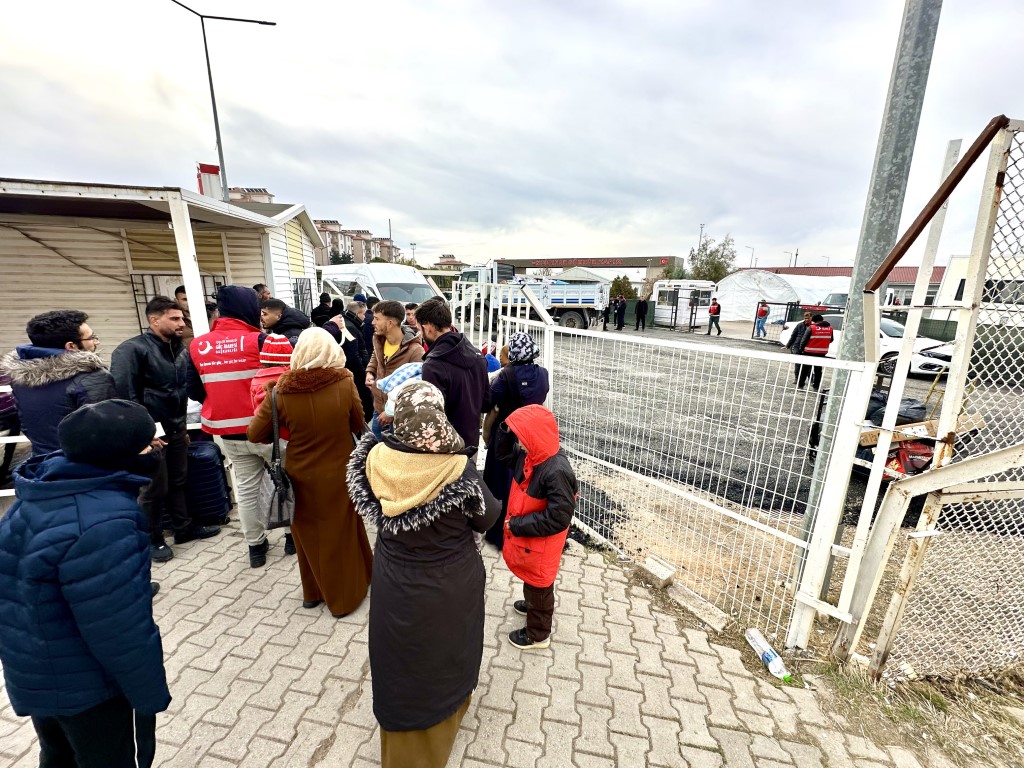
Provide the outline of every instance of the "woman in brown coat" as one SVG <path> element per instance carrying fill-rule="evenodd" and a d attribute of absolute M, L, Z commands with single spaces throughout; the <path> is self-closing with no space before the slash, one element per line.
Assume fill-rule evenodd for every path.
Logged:
<path fill-rule="evenodd" d="M 324 601 L 335 618 L 350 613 L 360 605 L 369 590 L 373 558 L 364 525 L 352 508 L 345 479 L 346 467 L 354 446 L 353 433 L 361 433 L 365 425 L 361 402 L 351 373 L 345 369 L 345 355 L 335 340 L 324 329 L 312 328 L 302 331 L 292 355 L 291 370 L 281 375 L 276 385 L 279 425 L 291 433 L 284 467 L 293 484 L 296 504 L 291 529 L 297 552 L 305 608 L 314 608 Z M 246 437 L 253 442 L 269 442 L 273 435 L 271 399 L 268 395 L 248 428 Z"/>

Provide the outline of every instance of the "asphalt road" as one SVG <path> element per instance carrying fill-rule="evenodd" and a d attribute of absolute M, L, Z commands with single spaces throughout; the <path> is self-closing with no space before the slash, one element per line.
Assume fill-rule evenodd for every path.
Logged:
<path fill-rule="evenodd" d="M 554 405 L 566 444 L 587 455 L 669 482 L 693 488 L 752 510 L 761 510 L 785 528 L 796 528 L 805 511 L 813 466 L 808 457 L 808 437 L 817 411 L 818 395 L 793 387 L 792 362 L 714 354 L 724 349 L 786 353 L 778 344 L 748 339 L 749 323 L 726 323 L 722 337 L 653 328 L 641 334 L 628 330 L 599 337 L 557 336 L 554 369 Z M 853 474 L 845 501 L 846 519 L 855 522 L 863 502 L 866 478 Z M 686 350 L 619 342 L 619 336 L 634 336 L 694 343 L 695 350 Z M 907 396 L 925 400 L 934 380 L 915 377 L 908 382 Z M 606 499 L 593 499 L 595 509 L 608 505 Z M 829 371 L 822 386 L 829 386 Z"/>

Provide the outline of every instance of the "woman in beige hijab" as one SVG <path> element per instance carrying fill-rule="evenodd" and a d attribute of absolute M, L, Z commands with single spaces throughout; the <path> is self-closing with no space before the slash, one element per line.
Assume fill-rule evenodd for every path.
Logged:
<path fill-rule="evenodd" d="M 311 328 L 302 332 L 291 357 L 291 369 L 281 375 L 276 385 L 279 424 L 290 432 L 284 467 L 294 486 L 296 505 L 291 529 L 297 552 L 305 608 L 314 609 L 324 601 L 335 618 L 350 613 L 360 605 L 368 591 L 372 567 L 371 551 L 364 525 L 352 508 L 345 479 L 345 470 L 354 446 L 353 437 L 363 431 L 365 424 L 360 399 L 351 373 L 345 369 L 345 355 L 335 340 L 323 329 Z M 268 394 L 246 432 L 251 442 L 269 442 L 273 436 L 271 398 Z"/>
<path fill-rule="evenodd" d="M 348 468 L 348 482 L 357 511 L 376 525 L 378 533 L 369 624 L 369 652 L 375 716 L 380 724 L 382 768 L 444 768 L 478 680 L 483 647 L 485 570 L 472 533 L 486 531 L 498 516 L 500 505 L 485 488 L 475 467 L 475 448 L 467 448 L 445 414 L 443 393 L 433 384 L 418 381 L 400 386 L 395 403 L 394 430 L 379 443 L 371 436 L 364 437 L 355 450 Z"/>

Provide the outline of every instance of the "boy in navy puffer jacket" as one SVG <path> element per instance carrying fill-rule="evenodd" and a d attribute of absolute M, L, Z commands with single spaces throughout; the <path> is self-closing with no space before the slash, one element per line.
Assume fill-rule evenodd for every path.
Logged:
<path fill-rule="evenodd" d="M 159 631 L 153 619 L 148 524 L 137 503 L 137 496 L 159 464 L 159 455 L 149 449 L 156 427 L 144 406 L 121 400 L 110 400 L 80 408 L 60 421 L 57 434 L 62 451 L 28 460 L 15 473 L 17 501 L 0 522 L 0 656 L 11 706 L 19 716 L 31 716 L 41 746 L 40 765 L 117 768 L 151 765 L 155 751 L 155 713 L 166 710 L 171 699 L 167 686 Z"/>

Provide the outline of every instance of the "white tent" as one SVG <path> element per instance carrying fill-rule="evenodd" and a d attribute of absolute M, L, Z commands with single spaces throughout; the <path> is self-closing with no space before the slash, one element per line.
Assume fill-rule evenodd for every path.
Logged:
<path fill-rule="evenodd" d="M 715 295 L 722 306 L 721 320 L 730 321 L 754 320 L 757 305 L 762 299 L 772 303 L 789 303 L 812 304 L 820 302 L 831 292 L 849 292 L 850 277 L 778 274 L 764 270 L 738 270 L 718 283 Z"/>

